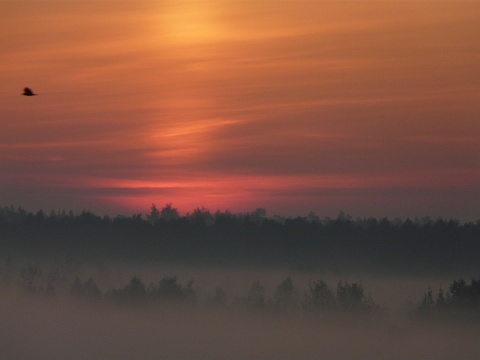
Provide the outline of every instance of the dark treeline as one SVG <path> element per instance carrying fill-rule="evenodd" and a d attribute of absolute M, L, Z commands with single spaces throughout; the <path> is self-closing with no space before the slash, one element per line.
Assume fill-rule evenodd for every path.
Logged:
<path fill-rule="evenodd" d="M 372 314 L 377 312 L 380 308 L 370 296 L 366 294 L 361 283 L 338 282 L 336 288 L 332 289 L 322 280 L 309 280 L 307 286 L 303 291 L 296 286 L 291 278 L 287 277 L 274 287 L 274 292 L 268 297 L 264 284 L 257 280 L 252 282 L 246 294 L 230 296 L 224 288 L 217 286 L 214 293 L 200 299 L 192 279 L 183 286 L 176 276 L 167 276 L 156 282 L 145 283 L 140 277 L 134 275 L 127 284 L 119 288 L 112 288 L 102 291 L 92 276 L 82 281 L 77 275 L 73 282 L 68 280 L 68 274 L 62 274 L 57 267 L 45 272 L 39 265 L 28 265 L 20 268 L 11 263 L 9 268 L 0 270 L 0 285 L 21 290 L 27 295 L 37 295 L 53 298 L 69 293 L 72 300 L 115 304 L 123 306 L 146 307 L 170 305 L 208 306 L 218 308 L 243 309 L 256 311 L 263 310 L 286 311 L 290 312 L 301 310 L 306 313 L 353 314 Z M 480 280 L 472 279 L 469 285 L 463 278 L 452 282 L 446 292 L 441 287 L 435 296 L 430 288 L 415 306 L 411 314 L 417 319 L 449 320 L 478 322 L 480 318 Z"/>
<path fill-rule="evenodd" d="M 476 321 L 480 321 L 480 280 L 472 279 L 469 285 L 463 278 L 452 282 L 446 292 L 441 287 L 435 296 L 430 288 L 424 295 L 422 302 L 418 309 L 418 313 L 420 316 L 432 319 L 446 319 L 444 318 L 465 320 L 467 319 Z"/>
<path fill-rule="evenodd" d="M 266 288 L 259 280 L 253 281 L 245 294 L 232 293 L 219 286 L 210 294 L 197 290 L 192 278 L 184 285 L 174 276 L 163 277 L 157 282 L 145 283 L 140 276 L 133 276 L 128 283 L 118 288 L 109 287 L 102 291 L 94 278 L 90 275 L 85 281 L 73 273 L 63 271 L 58 267 L 48 267 L 30 264 L 22 267 L 10 262 L 6 268 L 0 268 L 0 284 L 3 294 L 20 290 L 22 294 L 51 300 L 60 299 L 68 299 L 97 305 L 108 304 L 145 309 L 168 306 L 192 306 L 198 308 L 232 309 L 253 311 L 298 313 L 300 311 L 306 315 L 370 315 L 383 313 L 382 304 L 377 304 L 365 290 L 360 282 L 339 281 L 335 288 L 329 287 L 325 281 L 309 279 L 306 287 L 299 289 L 290 277 L 286 277 L 279 283 L 273 286 L 273 292 L 267 293 Z M 436 294 L 429 288 L 421 301 L 415 301 L 410 309 L 411 320 L 446 320 L 476 323 L 480 322 L 480 280 L 472 279 L 469 285 L 463 278 L 453 281 L 445 292 L 441 287 Z"/>
<path fill-rule="evenodd" d="M 66 274 L 62 274 L 55 269 L 46 272 L 38 265 L 29 265 L 12 271 L 8 269 L 0 272 L 0 283 L 6 290 L 8 287 L 21 290 L 24 295 L 42 296 L 47 299 L 64 298 L 66 294 L 72 300 L 97 304 L 104 303 L 124 306 L 145 308 L 169 305 L 180 305 L 251 310 L 256 311 L 267 311 L 271 310 L 293 312 L 300 310 L 311 313 L 348 314 L 373 314 L 379 308 L 370 296 L 366 294 L 361 283 L 338 282 L 335 290 L 331 288 L 322 280 L 309 280 L 307 288 L 302 291 L 296 286 L 291 278 L 287 277 L 275 286 L 273 294 L 268 296 L 265 286 L 258 280 L 252 282 L 247 292 L 241 296 L 237 294 L 233 296 L 220 286 L 216 287 L 214 293 L 200 298 L 192 280 L 183 285 L 176 276 L 167 276 L 156 282 L 145 283 L 140 276 L 133 276 L 127 284 L 119 288 L 112 288 L 102 291 L 93 277 L 83 280 L 76 276 L 73 282 L 67 280 Z"/>
<path fill-rule="evenodd" d="M 265 286 L 258 280 L 253 282 L 246 294 L 230 298 L 222 287 L 217 287 L 214 294 L 209 295 L 204 300 L 198 297 L 191 279 L 185 286 L 178 281 L 176 276 L 163 278 L 157 283 L 145 284 L 140 277 L 134 276 L 127 285 L 119 289 L 111 289 L 102 294 L 92 277 L 83 283 L 77 278 L 71 287 L 71 294 L 74 299 L 115 302 L 120 305 L 151 306 L 168 304 L 183 305 L 200 305 L 218 308 L 226 308 L 243 309 L 255 311 L 286 311 L 327 312 L 331 314 L 341 313 L 352 314 L 373 314 L 378 308 L 372 298 L 366 295 L 360 283 L 339 282 L 335 290 L 328 287 L 324 281 L 320 280 L 314 281 L 310 280 L 307 288 L 302 292 L 294 284 L 291 278 L 287 277 L 276 286 L 272 296 L 267 295 Z"/>
<path fill-rule="evenodd" d="M 461 223 L 455 220 L 433 219 L 410 220 L 363 218 L 354 219 L 342 213 L 336 218 L 321 219 L 314 215 L 292 218 L 267 217 L 264 209 L 258 209 L 252 213 L 238 214 L 217 211 L 213 213 L 203 208 L 182 216 L 168 203 L 164 208 L 159 210 L 153 205 L 148 214 L 116 217 L 98 216 L 88 212 L 77 214 L 71 212 L 29 213 L 20 208 L 8 207 L 0 208 L 0 252 L 6 257 L 50 257 L 72 259 L 80 261 L 115 260 L 121 261 L 201 263 L 216 265 L 244 265 L 283 266 L 324 271 L 405 272 L 474 276 L 480 272 L 480 221 Z"/>

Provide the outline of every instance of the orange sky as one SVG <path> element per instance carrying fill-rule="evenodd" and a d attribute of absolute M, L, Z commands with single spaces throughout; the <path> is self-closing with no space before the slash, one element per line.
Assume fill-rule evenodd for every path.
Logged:
<path fill-rule="evenodd" d="M 183 214 L 201 206 L 214 210 L 248 211 L 263 206 L 269 215 L 305 215 L 311 210 L 322 216 L 334 216 L 342 210 L 355 216 L 442 216 L 469 220 L 480 218 L 480 1 L 286 1 L 72 0 L 0 1 L 0 79 L 0 205 L 19 205 L 31 210 L 91 210 L 100 214 L 147 212 L 152 202 L 160 207 L 171 201 Z M 20 97 L 23 86 L 30 86 L 40 96 Z"/>

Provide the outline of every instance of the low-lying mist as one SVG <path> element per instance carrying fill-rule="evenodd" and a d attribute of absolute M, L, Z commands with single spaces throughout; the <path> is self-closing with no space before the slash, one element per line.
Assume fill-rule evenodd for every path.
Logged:
<path fill-rule="evenodd" d="M 475 358 L 480 352 L 480 324 L 477 319 L 473 321 L 422 317 L 420 312 L 423 297 L 429 289 L 444 288 L 446 292 L 452 279 L 330 274 L 313 271 L 292 271 L 251 268 L 183 266 L 150 266 L 117 264 L 69 267 L 47 264 L 10 263 L 2 268 L 0 302 L 0 359 L 240 359 L 251 358 L 274 359 L 406 359 Z"/>
<path fill-rule="evenodd" d="M 480 222 L 463 223 L 441 219 L 354 219 L 342 213 L 335 219 L 313 216 L 290 218 L 269 218 L 262 208 L 250 213 L 211 212 L 203 208 L 181 217 L 171 203 L 159 211 L 153 204 L 149 215 L 100 217 L 88 212 L 78 214 L 59 212 L 31 214 L 20 208 L 0 207 L 0 359 L 383 359 L 471 359 L 480 357 L 480 281 L 471 279 L 479 276 Z"/>

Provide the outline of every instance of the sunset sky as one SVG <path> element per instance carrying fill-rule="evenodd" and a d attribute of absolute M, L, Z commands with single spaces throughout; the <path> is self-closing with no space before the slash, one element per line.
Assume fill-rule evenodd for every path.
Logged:
<path fill-rule="evenodd" d="M 0 205 L 22 206 L 28 210 L 89 210 L 99 214 L 147 213 L 153 202 L 159 207 L 171 202 L 182 214 L 202 206 L 211 210 L 252 211 L 259 207 L 267 208 L 267 215 L 305 215 L 312 211 L 321 216 L 336 216 L 339 211 L 362 217 L 451 217 L 463 220 L 480 219 L 480 1 L 445 0 L 432 1 L 280 1 L 82 0 L 0 0 Z M 31 87 L 39 96 L 20 96 L 25 86 Z"/>

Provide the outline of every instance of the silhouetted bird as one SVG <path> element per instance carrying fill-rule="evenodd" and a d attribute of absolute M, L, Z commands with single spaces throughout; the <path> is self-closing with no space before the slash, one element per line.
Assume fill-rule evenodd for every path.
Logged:
<path fill-rule="evenodd" d="M 38 94 L 33 93 L 33 92 L 30 88 L 26 87 L 25 86 L 24 91 L 22 95 L 27 96 L 33 96 Z"/>

